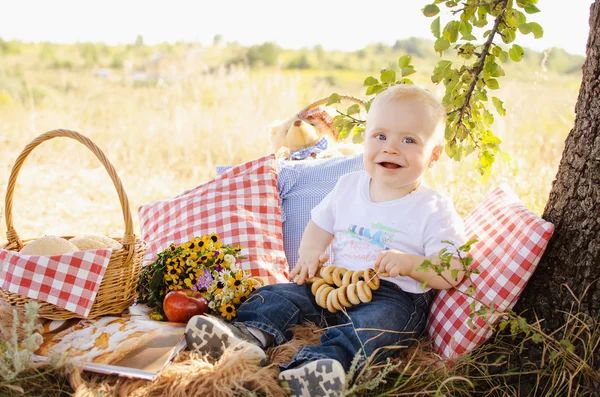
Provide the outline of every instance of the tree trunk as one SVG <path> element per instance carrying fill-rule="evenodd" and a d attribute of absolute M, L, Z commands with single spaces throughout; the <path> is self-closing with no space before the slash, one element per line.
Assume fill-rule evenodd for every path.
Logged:
<path fill-rule="evenodd" d="M 595 0 L 590 9 L 590 31 L 587 46 L 587 57 L 583 67 L 583 77 L 575 110 L 576 114 L 574 126 L 566 140 L 562 159 L 544 213 L 542 217 L 555 225 L 555 232 L 537 269 L 526 288 L 515 310 L 519 313 L 527 309 L 526 317 L 532 322 L 534 312 L 543 322 L 544 331 L 556 330 L 565 323 L 566 316 L 564 312 L 579 310 L 597 319 L 600 313 L 600 215 L 600 0 Z M 595 369 L 600 365 L 599 351 L 596 351 Z M 581 308 L 573 307 L 579 299 L 581 303 Z"/>

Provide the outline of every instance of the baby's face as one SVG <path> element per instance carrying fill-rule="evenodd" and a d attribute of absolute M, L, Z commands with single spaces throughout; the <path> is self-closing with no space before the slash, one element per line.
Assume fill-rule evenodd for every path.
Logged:
<path fill-rule="evenodd" d="M 422 176 L 429 166 L 432 160 L 437 160 L 442 148 L 436 145 L 435 136 L 436 123 L 432 120 L 427 107 L 419 102 L 408 99 L 384 101 L 371 108 L 368 114 L 365 135 L 364 167 L 372 179 L 371 189 L 375 189 L 389 197 L 402 197 L 416 188 L 419 184 Z"/>

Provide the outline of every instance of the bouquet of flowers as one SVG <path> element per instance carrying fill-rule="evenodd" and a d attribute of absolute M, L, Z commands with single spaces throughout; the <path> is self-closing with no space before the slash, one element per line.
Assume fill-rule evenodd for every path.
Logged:
<path fill-rule="evenodd" d="M 241 249 L 239 245 L 233 246 L 223 245 L 218 234 L 214 233 L 209 235 L 200 237 L 194 237 L 189 241 L 181 245 L 171 244 L 168 249 L 160 253 L 155 261 L 142 269 L 138 282 L 138 296 L 136 302 L 147 305 L 155 310 L 151 314 L 151 318 L 158 320 L 166 320 L 163 308 L 163 301 L 168 292 L 178 290 L 191 290 L 200 292 L 208 302 L 208 308 L 212 313 L 230 320 L 236 316 L 238 307 L 247 299 L 250 293 L 262 285 L 261 281 L 251 277 L 249 272 L 242 270 L 237 264 L 237 259 L 244 259 L 240 254 Z"/>

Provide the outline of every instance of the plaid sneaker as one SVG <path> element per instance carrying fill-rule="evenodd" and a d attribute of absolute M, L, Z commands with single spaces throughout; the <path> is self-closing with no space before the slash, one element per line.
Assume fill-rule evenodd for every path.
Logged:
<path fill-rule="evenodd" d="M 196 315 L 190 319 L 186 327 L 185 334 L 186 342 L 188 349 L 194 351 L 202 353 L 208 353 L 217 358 L 221 356 L 226 348 L 233 347 L 237 350 L 247 348 L 261 359 L 262 363 L 266 361 L 266 355 L 260 343 L 248 330 L 243 323 L 228 323 L 216 317 L 204 315 Z"/>
<path fill-rule="evenodd" d="M 320 360 L 311 361 L 299 367 L 282 371 L 279 375 L 280 384 L 290 392 L 290 396 L 295 397 L 314 397 L 318 396 L 325 397 L 333 397 L 341 396 L 345 385 L 345 372 L 342 366 L 337 360 L 329 359 L 318 359 Z"/>

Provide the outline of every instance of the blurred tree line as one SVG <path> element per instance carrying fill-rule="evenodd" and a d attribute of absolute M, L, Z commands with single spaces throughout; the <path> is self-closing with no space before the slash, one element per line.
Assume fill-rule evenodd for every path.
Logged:
<path fill-rule="evenodd" d="M 203 46 L 198 43 L 181 42 L 146 45 L 141 35 L 133 43 L 126 45 L 109 45 L 102 43 L 78 43 L 74 44 L 28 43 L 17 41 L 7 41 L 0 38 L 0 59 L 5 60 L 10 57 L 22 57 L 35 58 L 39 68 L 69 69 L 103 68 L 122 69 L 128 62 L 135 70 L 143 70 L 148 63 L 158 58 L 181 57 L 193 50 L 203 50 L 202 57 L 196 57 L 193 61 L 205 64 L 209 69 L 221 66 L 244 65 L 254 68 L 269 67 L 277 67 L 285 69 L 348 70 L 367 72 L 377 71 L 391 59 L 389 67 L 394 67 L 395 61 L 399 55 L 410 55 L 432 65 L 440 59 L 434 51 L 431 40 L 412 37 L 404 40 L 398 40 L 392 45 L 381 43 L 374 43 L 359 50 L 350 52 L 325 50 L 321 45 L 297 50 L 285 49 L 271 42 L 245 47 L 235 42 L 224 43 L 222 35 L 216 35 L 211 46 Z M 584 57 L 570 54 L 558 47 L 544 52 L 529 50 L 525 51 L 525 62 L 535 66 L 542 66 L 550 71 L 561 74 L 581 73 Z"/>

